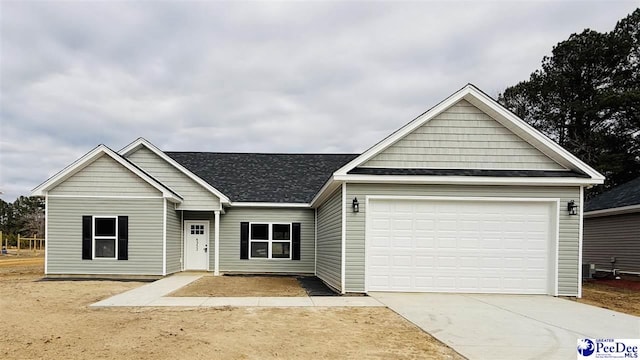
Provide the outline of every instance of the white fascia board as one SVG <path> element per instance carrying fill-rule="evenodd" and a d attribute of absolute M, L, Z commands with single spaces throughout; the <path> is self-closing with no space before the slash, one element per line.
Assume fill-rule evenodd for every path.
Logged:
<path fill-rule="evenodd" d="M 351 170 L 367 161 L 416 129 L 429 121 L 462 99 L 466 100 L 484 111 L 490 109 L 496 120 L 513 131 L 514 127 L 520 131 L 514 132 L 519 136 L 523 136 L 528 141 L 535 140 L 531 145 L 565 166 L 578 169 L 589 175 L 592 179 L 604 181 L 604 176 L 580 160 L 572 154 L 554 142 L 478 89 L 473 84 L 468 84 L 432 108 L 367 150 L 362 154 L 336 171 L 334 175 L 346 175 Z"/>
<path fill-rule="evenodd" d="M 232 207 L 258 207 L 281 208 L 309 208 L 311 207 L 309 203 L 286 203 L 264 202 L 233 202 L 229 204 Z"/>
<path fill-rule="evenodd" d="M 311 207 L 315 207 L 319 205 L 338 188 L 338 187 L 342 185 L 338 182 L 334 181 L 334 175 L 328 179 L 320 190 L 316 194 L 310 203 Z"/>
<path fill-rule="evenodd" d="M 200 185 L 219 198 L 222 204 L 226 204 L 230 203 L 229 198 L 221 192 L 193 173 L 167 155 L 161 150 L 144 138 L 140 137 L 119 151 L 119 154 L 125 157 L 136 150 L 141 146 L 144 146 L 150 150 L 155 154 Z"/>
<path fill-rule="evenodd" d="M 612 208 L 599 210 L 584 212 L 584 217 L 586 218 L 606 216 L 622 214 L 640 212 L 640 204 L 634 205 Z"/>
<path fill-rule="evenodd" d="M 166 186 L 160 183 L 123 158 L 118 154 L 106 146 L 102 144 L 93 149 L 83 156 L 32 190 L 31 196 L 42 196 L 48 191 L 66 180 L 105 154 L 161 192 L 163 197 L 173 202 L 179 203 L 183 200 L 177 193 Z"/>
<path fill-rule="evenodd" d="M 506 177 L 457 176 L 432 176 L 410 175 L 370 175 L 351 174 L 347 175 L 335 175 L 334 179 L 338 181 L 346 181 L 354 183 L 394 183 L 417 184 L 453 184 L 476 185 L 540 185 L 557 186 L 580 185 L 601 184 L 603 180 L 579 178 L 556 178 L 558 177 L 542 178 Z"/>

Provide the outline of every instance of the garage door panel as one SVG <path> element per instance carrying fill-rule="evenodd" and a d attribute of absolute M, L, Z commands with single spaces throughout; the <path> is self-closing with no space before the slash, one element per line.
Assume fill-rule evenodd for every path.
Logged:
<path fill-rule="evenodd" d="M 471 201 L 370 200 L 368 220 L 376 219 L 367 231 L 367 290 L 481 292 L 512 293 L 547 293 L 549 281 L 550 217 L 552 208 L 548 203 L 530 202 L 532 203 Z"/>

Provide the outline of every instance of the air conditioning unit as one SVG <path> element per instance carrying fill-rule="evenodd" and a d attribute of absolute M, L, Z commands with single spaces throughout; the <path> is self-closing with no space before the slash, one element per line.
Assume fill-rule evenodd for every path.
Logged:
<path fill-rule="evenodd" d="M 595 264 L 582 264 L 582 275 L 583 279 L 591 279 L 594 277 L 596 270 Z"/>

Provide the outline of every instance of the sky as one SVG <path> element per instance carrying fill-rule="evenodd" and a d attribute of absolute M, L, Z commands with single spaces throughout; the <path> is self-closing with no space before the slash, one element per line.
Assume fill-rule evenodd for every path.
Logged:
<path fill-rule="evenodd" d="M 468 83 L 472 83 L 494 97 L 508 87 L 527 79 L 557 43 L 586 28 L 606 32 L 640 5 L 640 1 L 572 1 L 326 2 L 92 1 L 0 1 L 0 188 L 2 200 L 12 202 L 101 143 L 117 151 L 141 136 L 165 151 L 360 153 Z"/>

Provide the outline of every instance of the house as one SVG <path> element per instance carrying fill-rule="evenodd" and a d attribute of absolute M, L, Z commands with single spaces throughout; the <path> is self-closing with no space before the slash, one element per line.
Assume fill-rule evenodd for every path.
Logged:
<path fill-rule="evenodd" d="M 597 271 L 616 272 L 629 274 L 640 275 L 640 177 L 616 187 L 595 197 L 586 203 L 584 215 L 584 233 L 583 260 L 585 264 L 594 264 Z"/>
<path fill-rule="evenodd" d="M 160 276 L 187 270 L 207 270 L 216 275 L 227 273 L 313 273 L 340 293 L 363 293 L 374 291 L 452 292 L 581 295 L 582 198 L 585 187 L 603 183 L 603 176 L 514 115 L 473 85 L 467 85 L 361 154 L 259 154 L 164 152 L 143 138 L 116 152 L 101 144 L 33 190 L 32 194 L 46 197 L 47 248 L 45 272 L 47 276 L 91 275 Z"/>

